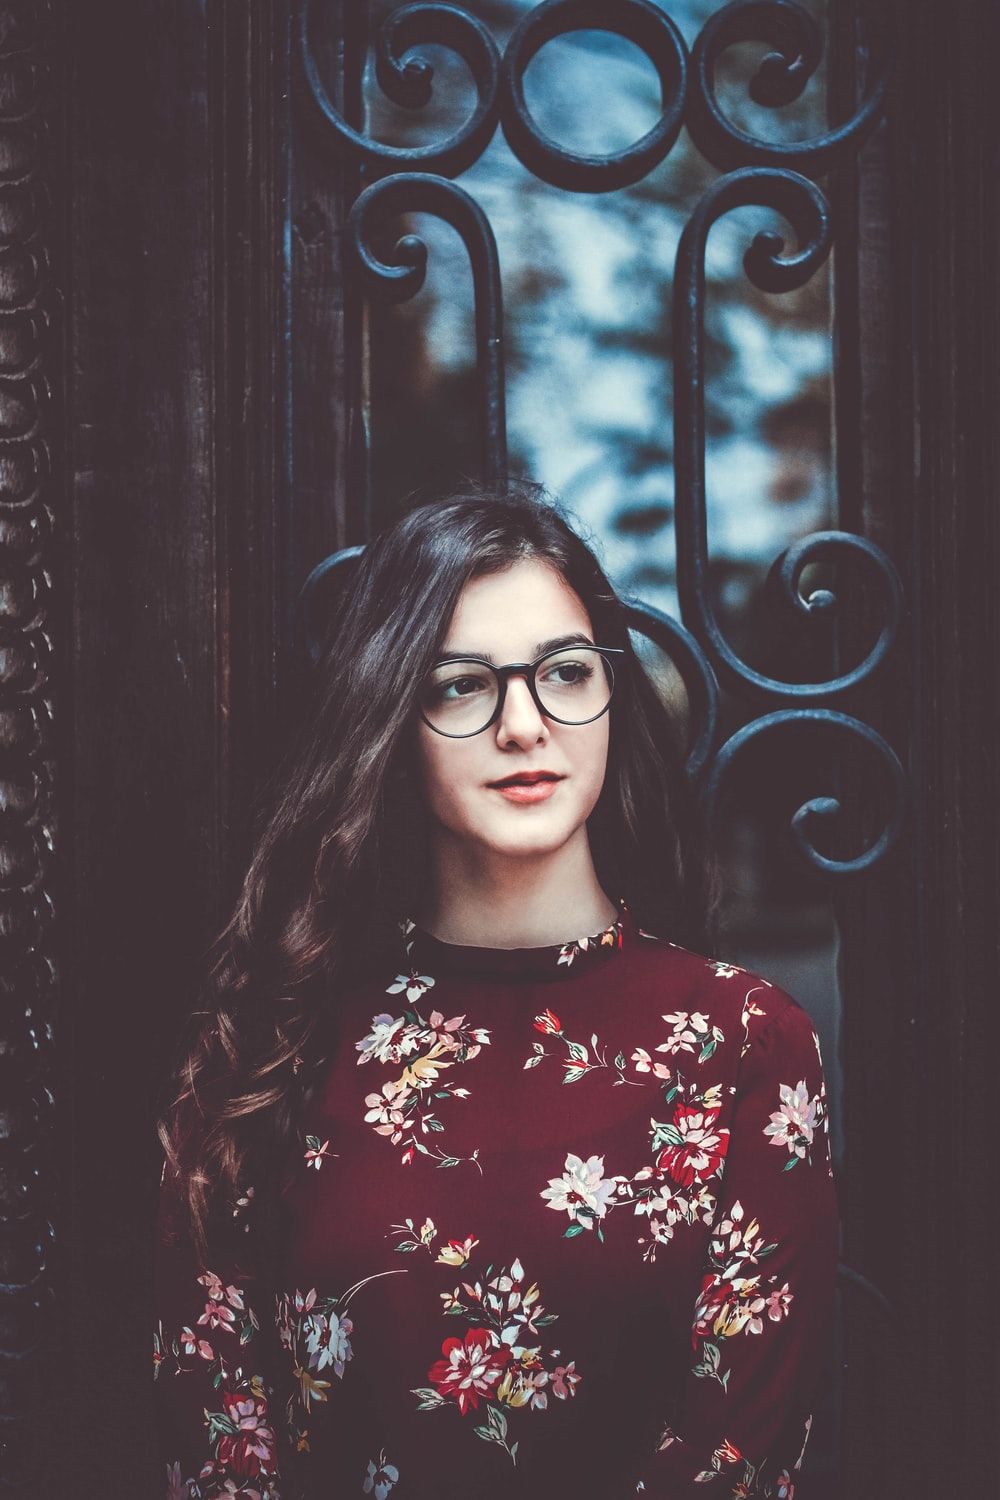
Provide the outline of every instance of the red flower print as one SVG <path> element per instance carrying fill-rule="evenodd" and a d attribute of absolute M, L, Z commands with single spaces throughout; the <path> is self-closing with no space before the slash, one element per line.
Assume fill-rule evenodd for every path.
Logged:
<path fill-rule="evenodd" d="M 729 1134 L 728 1129 L 715 1129 L 720 1110 L 694 1107 L 679 1103 L 675 1112 L 673 1125 L 681 1140 L 665 1147 L 658 1156 L 656 1164 L 659 1169 L 667 1172 L 671 1179 L 680 1186 L 688 1187 L 708 1180 L 717 1174 L 728 1150 Z"/>
<path fill-rule="evenodd" d="M 227 1393 L 224 1397 L 225 1413 L 237 1430 L 220 1438 L 217 1453 L 217 1461 L 223 1469 L 237 1476 L 253 1478 L 262 1473 L 273 1471 L 275 1440 L 273 1431 L 266 1425 L 266 1408 L 249 1395 Z"/>
<path fill-rule="evenodd" d="M 448 1338 L 442 1345 L 443 1359 L 438 1361 L 429 1369 L 427 1378 L 442 1396 L 454 1398 L 462 1414 L 477 1407 L 481 1398 L 489 1395 L 511 1358 L 511 1351 L 505 1346 L 497 1347 L 488 1331 L 483 1329 L 467 1330 L 464 1339 Z"/>
<path fill-rule="evenodd" d="M 729 1302 L 736 1302 L 727 1285 L 723 1283 L 711 1272 L 704 1273 L 701 1291 L 695 1311 L 691 1341 L 693 1350 L 697 1350 L 699 1340 L 707 1337 L 716 1318 Z"/>
<path fill-rule="evenodd" d="M 534 1027 L 544 1034 L 557 1034 L 562 1031 L 560 1019 L 548 1007 L 544 1012 L 534 1020 Z"/>

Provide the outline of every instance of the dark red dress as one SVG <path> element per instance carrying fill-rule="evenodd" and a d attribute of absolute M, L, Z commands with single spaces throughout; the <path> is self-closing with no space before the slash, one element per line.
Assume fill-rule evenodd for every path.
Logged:
<path fill-rule="evenodd" d="M 744 969 L 709 959 L 644 932 L 624 905 L 608 930 L 561 946 L 497 951 L 443 943 L 407 921 L 385 973 L 341 1001 L 341 1043 L 314 1097 L 284 1195 L 284 1269 L 279 1285 L 265 1288 L 219 1264 L 201 1276 L 182 1239 L 171 1245 L 172 1186 L 163 1186 L 157 1264 L 156 1401 L 168 1496 L 407 1500 L 537 1500 L 558 1495 L 585 1500 L 674 1500 L 691 1495 L 792 1498 L 811 1423 L 811 1406 L 829 1332 L 838 1248 L 838 1216 L 820 1046 L 808 1014 L 782 990 Z"/>

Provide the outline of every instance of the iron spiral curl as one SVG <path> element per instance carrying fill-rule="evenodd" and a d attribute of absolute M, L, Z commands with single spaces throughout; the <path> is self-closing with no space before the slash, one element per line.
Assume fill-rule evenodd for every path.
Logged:
<path fill-rule="evenodd" d="M 308 89 L 325 122 L 343 151 L 363 163 L 372 177 L 408 167 L 455 177 L 478 160 L 494 135 L 498 119 L 500 52 L 488 28 L 460 6 L 443 3 L 407 3 L 386 15 L 376 37 L 376 77 L 385 94 L 397 104 L 414 110 L 426 104 L 432 96 L 434 67 L 422 56 L 406 57 L 418 45 L 440 44 L 456 52 L 468 66 L 477 91 L 477 103 L 468 120 L 442 143 L 408 148 L 389 146 L 355 131 L 333 103 L 320 77 L 310 43 L 311 0 L 302 0 L 299 16 L 299 58 Z"/>
<path fill-rule="evenodd" d="M 739 129 L 724 114 L 716 98 L 715 73 L 720 56 L 730 47 L 741 42 L 762 42 L 775 48 L 763 58 L 748 88 L 752 100 L 771 109 L 796 101 L 815 72 L 822 57 L 822 34 L 816 20 L 795 0 L 733 0 L 707 20 L 692 47 L 690 104 L 687 119 L 689 133 L 701 153 L 722 172 L 749 165 L 786 167 L 814 177 L 821 176 L 856 153 L 879 122 L 884 106 L 891 51 L 887 41 L 882 42 L 865 98 L 850 120 L 818 137 L 800 142 L 768 142 Z"/>
<path fill-rule="evenodd" d="M 372 183 L 354 201 L 347 220 L 348 241 L 355 265 L 370 295 L 387 302 L 400 302 L 416 294 L 424 283 L 427 259 L 427 245 L 416 235 L 405 235 L 396 242 L 394 263 L 381 261 L 371 247 L 371 235 L 381 222 L 395 214 L 420 211 L 434 214 L 448 222 L 460 235 L 469 254 L 474 290 L 482 470 L 490 483 L 499 484 L 506 478 L 507 466 L 502 295 L 500 269 L 495 238 L 487 216 L 472 197 L 448 178 L 416 172 L 396 174 Z"/>

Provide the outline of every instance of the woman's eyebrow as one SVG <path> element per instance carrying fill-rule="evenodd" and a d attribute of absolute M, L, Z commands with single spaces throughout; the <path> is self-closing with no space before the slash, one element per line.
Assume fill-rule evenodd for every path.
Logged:
<path fill-rule="evenodd" d="M 595 645 L 590 638 L 580 631 L 538 642 L 532 654 L 534 659 L 552 651 L 575 645 Z M 479 657 L 493 665 L 497 664 L 490 652 L 468 650 L 455 647 L 446 647 L 443 651 L 444 657 Z"/>

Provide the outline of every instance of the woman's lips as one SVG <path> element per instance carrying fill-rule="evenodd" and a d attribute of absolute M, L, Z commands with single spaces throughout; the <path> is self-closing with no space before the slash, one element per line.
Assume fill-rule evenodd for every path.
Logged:
<path fill-rule="evenodd" d="M 543 780 L 532 784 L 526 783 L 516 783 L 495 786 L 491 789 L 496 790 L 508 800 L 512 802 L 525 804 L 544 801 L 553 794 L 560 783 L 560 779 Z"/>

